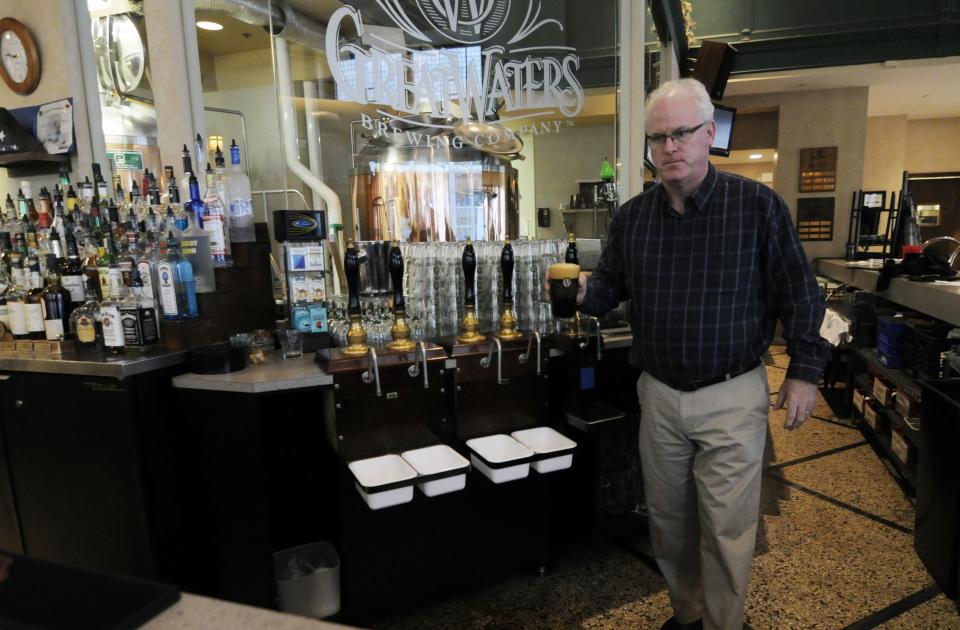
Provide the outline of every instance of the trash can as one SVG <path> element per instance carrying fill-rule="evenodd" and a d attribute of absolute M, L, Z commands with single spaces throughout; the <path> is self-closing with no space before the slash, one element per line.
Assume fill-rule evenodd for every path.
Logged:
<path fill-rule="evenodd" d="M 280 551 L 273 554 L 275 579 L 277 587 L 279 609 L 284 612 L 319 618 L 327 617 L 338 612 L 340 608 L 340 561 L 338 555 L 332 545 L 324 540 Z"/>
<path fill-rule="evenodd" d="M 917 468 L 914 545 L 918 555 L 944 593 L 951 598 L 957 595 L 960 570 L 960 465 L 955 451 L 960 441 L 960 379 L 922 380 L 921 423 Z"/>

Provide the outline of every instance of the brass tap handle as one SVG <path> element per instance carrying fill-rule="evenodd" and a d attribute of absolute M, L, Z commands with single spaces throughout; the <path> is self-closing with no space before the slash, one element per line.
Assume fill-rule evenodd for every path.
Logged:
<path fill-rule="evenodd" d="M 348 315 L 361 315 L 361 310 L 359 296 L 359 267 L 360 263 L 358 253 L 354 245 L 353 241 L 349 241 L 347 247 L 344 257 L 344 266 L 348 289 Z"/>
<path fill-rule="evenodd" d="M 465 283 L 465 306 L 475 306 L 476 302 L 475 278 L 477 263 L 475 251 L 471 241 L 468 237 L 462 256 L 462 265 Z"/>
<path fill-rule="evenodd" d="M 514 261 L 513 250 L 509 240 L 506 240 L 501 255 L 500 264 L 503 281 L 503 302 L 512 304 L 513 300 L 513 279 Z"/>
<path fill-rule="evenodd" d="M 405 304 L 403 294 L 403 284 L 404 262 L 402 252 L 397 241 L 392 241 L 391 246 L 389 260 L 389 269 L 393 289 L 394 311 L 405 311 Z"/>

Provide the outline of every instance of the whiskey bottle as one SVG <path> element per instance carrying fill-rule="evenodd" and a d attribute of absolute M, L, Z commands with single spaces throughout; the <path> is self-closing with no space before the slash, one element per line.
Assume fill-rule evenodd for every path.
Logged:
<path fill-rule="evenodd" d="M 85 285 L 85 301 L 73 311 L 71 318 L 71 327 L 76 334 L 78 350 L 98 350 L 102 348 L 102 332 L 100 314 L 100 307 L 97 297 L 97 281 L 88 278 Z"/>
<path fill-rule="evenodd" d="M 69 318 L 71 302 L 70 294 L 60 284 L 60 278 L 58 274 L 51 272 L 48 276 L 48 283 L 41 295 L 45 314 L 44 318 L 45 336 L 46 340 L 62 340 L 69 329 L 70 322 Z"/>
<path fill-rule="evenodd" d="M 61 280 L 61 284 L 70 294 L 72 303 L 74 307 L 84 302 L 85 296 L 85 287 L 83 269 L 83 264 L 80 258 L 75 235 L 70 231 L 66 232 L 66 258 L 61 257 L 58 262 L 59 273 Z M 51 242 L 55 240 L 51 234 Z"/>
<path fill-rule="evenodd" d="M 43 302 L 42 297 L 43 285 L 38 258 L 31 255 L 28 259 L 28 277 L 29 289 L 25 297 L 25 315 L 30 339 L 41 340 L 46 339 L 43 310 Z"/>
<path fill-rule="evenodd" d="M 108 276 L 109 280 L 109 296 L 100 303 L 100 312 L 105 352 L 112 354 L 119 354 L 125 351 L 125 339 L 120 310 L 121 303 L 126 296 L 126 290 L 122 284 L 119 269 L 115 261 L 110 264 Z"/>

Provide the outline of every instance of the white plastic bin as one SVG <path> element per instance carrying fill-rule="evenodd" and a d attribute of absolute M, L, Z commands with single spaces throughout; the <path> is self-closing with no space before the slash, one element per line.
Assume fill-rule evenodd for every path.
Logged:
<path fill-rule="evenodd" d="M 473 452 L 471 456 L 471 463 L 494 483 L 502 483 L 528 477 L 530 467 L 529 458 L 533 456 L 534 452 L 507 434 L 496 434 L 488 436 L 469 440 L 465 443 Z M 513 465 L 509 462 L 518 462 Z"/>
<path fill-rule="evenodd" d="M 426 477 L 439 475 L 439 478 L 417 483 L 417 487 L 427 496 L 431 497 L 461 490 L 465 487 L 466 479 L 466 473 L 469 468 L 469 462 L 449 446 L 444 443 L 431 446 L 407 451 L 401 454 L 402 458 L 421 476 Z"/>
<path fill-rule="evenodd" d="M 408 502 L 413 499 L 413 483 L 403 484 L 417 477 L 416 471 L 412 468 L 397 454 L 390 454 L 351 462 L 348 466 L 357 481 L 356 488 L 370 508 L 375 510 Z"/>
<path fill-rule="evenodd" d="M 511 433 L 512 437 L 532 450 L 535 454 L 545 454 L 556 453 L 556 457 L 552 457 L 536 460 L 530 464 L 540 474 L 566 469 L 572 467 L 573 451 L 576 447 L 576 443 L 550 427 L 534 427 L 534 428 L 522 430 Z"/>
<path fill-rule="evenodd" d="M 329 542 L 319 541 L 273 553 L 275 579 L 280 611 L 311 617 L 322 618 L 335 614 L 340 610 L 340 561 L 337 553 Z"/>

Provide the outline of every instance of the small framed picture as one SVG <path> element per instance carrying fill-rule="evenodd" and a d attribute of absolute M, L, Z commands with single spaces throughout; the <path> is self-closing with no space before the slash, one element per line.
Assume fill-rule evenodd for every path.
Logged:
<path fill-rule="evenodd" d="M 885 208 L 886 200 L 886 191 L 861 191 L 861 201 L 860 206 L 863 208 L 874 208 L 881 209 Z"/>

